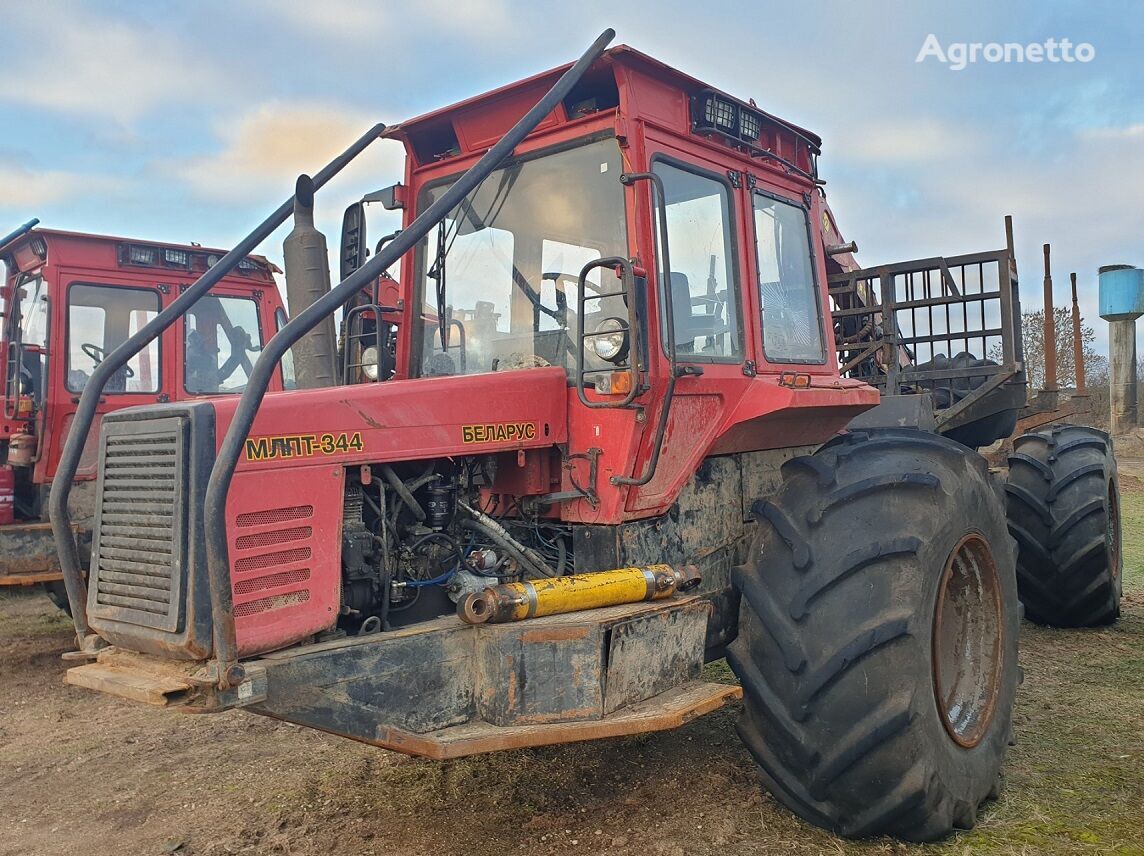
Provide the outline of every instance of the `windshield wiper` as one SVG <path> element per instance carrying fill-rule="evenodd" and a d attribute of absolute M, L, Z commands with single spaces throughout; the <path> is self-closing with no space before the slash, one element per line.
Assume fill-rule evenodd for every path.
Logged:
<path fill-rule="evenodd" d="M 434 263 L 428 272 L 427 277 L 435 280 L 436 288 L 436 309 L 438 324 L 438 329 L 443 352 L 447 352 L 448 346 L 448 333 L 449 325 L 445 315 L 446 285 L 446 260 L 448 251 L 446 229 L 445 225 L 446 221 L 442 219 L 438 225 L 437 234 L 437 253 Z"/>

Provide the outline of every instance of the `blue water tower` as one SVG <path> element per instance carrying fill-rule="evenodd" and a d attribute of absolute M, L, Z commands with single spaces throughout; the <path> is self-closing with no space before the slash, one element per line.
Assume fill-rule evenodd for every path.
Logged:
<path fill-rule="evenodd" d="M 1099 268 L 1099 309 L 1101 317 L 1109 321 L 1110 395 L 1110 422 L 1113 435 L 1132 431 L 1138 423 L 1136 330 L 1136 319 L 1144 313 L 1144 270 L 1128 265 L 1110 265 Z"/>
<path fill-rule="evenodd" d="M 1144 314 L 1144 269 L 1126 265 L 1110 265 L 1099 268 L 1099 313 L 1102 318 L 1109 321 L 1132 321 Z"/>

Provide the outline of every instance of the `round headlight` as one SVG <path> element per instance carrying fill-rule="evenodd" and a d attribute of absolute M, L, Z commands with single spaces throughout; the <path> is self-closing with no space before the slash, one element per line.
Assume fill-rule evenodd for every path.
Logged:
<path fill-rule="evenodd" d="M 628 335 L 626 325 L 620 318 L 606 318 L 598 325 L 590 341 L 592 349 L 599 358 L 609 362 L 618 363 L 626 357 L 629 349 Z"/>
<path fill-rule="evenodd" d="M 361 362 L 362 360 L 362 371 L 366 378 L 371 381 L 376 381 L 378 378 L 378 350 L 376 346 L 369 346 L 362 351 Z"/>

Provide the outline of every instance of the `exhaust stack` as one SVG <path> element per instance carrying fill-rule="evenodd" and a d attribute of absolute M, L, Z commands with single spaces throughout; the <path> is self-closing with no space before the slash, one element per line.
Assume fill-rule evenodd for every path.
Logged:
<path fill-rule="evenodd" d="M 294 227 L 283 243 L 287 299 L 290 317 L 296 317 L 331 289 L 326 237 L 315 227 L 313 210 L 314 188 L 312 178 L 302 174 L 297 180 L 294 207 Z M 335 320 L 328 316 L 303 336 L 292 348 L 296 385 L 300 390 L 338 385 Z"/>

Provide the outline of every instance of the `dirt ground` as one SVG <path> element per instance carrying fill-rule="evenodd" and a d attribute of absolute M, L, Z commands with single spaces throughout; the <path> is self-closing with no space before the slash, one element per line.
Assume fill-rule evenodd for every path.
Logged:
<path fill-rule="evenodd" d="M 734 734 L 734 709 L 719 712 L 672 733 L 437 763 L 415 760 L 240 712 L 204 717 L 170 714 L 63 686 L 60 653 L 69 648 L 70 627 L 41 594 L 0 596 L 0 856 L 139 854 L 292 854 L 298 856 L 329 854 L 492 854 L 597 853 L 672 856 L 678 854 L 891 853 L 994 854 L 1089 853 L 1144 854 L 1144 460 L 1131 458 L 1122 464 L 1126 581 L 1123 619 L 1110 629 L 1067 632 L 1023 626 L 1021 659 L 1026 678 L 1018 699 L 1016 743 L 1006 764 L 1006 789 L 975 829 L 935 846 L 913 847 L 883 840 L 846 843 L 798 821 L 760 790 L 752 764 Z M 723 664 L 713 664 L 711 673 L 731 679 Z"/>

